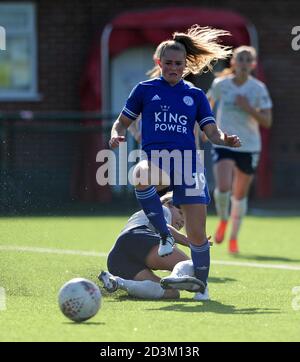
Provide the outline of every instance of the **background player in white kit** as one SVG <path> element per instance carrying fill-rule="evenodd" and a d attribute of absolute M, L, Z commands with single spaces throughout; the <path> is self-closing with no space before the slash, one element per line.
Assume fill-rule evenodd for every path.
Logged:
<path fill-rule="evenodd" d="M 229 134 L 233 132 L 239 136 L 243 145 L 239 148 L 232 149 L 222 146 L 214 145 L 212 153 L 213 157 L 216 186 L 214 196 L 217 212 L 220 219 L 215 235 L 215 243 L 221 243 L 224 238 L 229 216 L 230 193 L 231 195 L 231 217 L 232 227 L 229 245 L 229 252 L 238 253 L 237 235 L 243 218 L 247 210 L 247 197 L 254 173 L 258 164 L 261 145 L 259 126 L 270 128 L 272 123 L 272 116 L 271 111 L 272 103 L 265 85 L 250 74 L 256 65 L 256 52 L 253 47 L 242 46 L 234 50 L 230 69 L 225 69 L 214 81 L 208 93 L 208 97 L 212 107 L 218 102 L 216 120 L 218 126 L 225 132 Z"/>

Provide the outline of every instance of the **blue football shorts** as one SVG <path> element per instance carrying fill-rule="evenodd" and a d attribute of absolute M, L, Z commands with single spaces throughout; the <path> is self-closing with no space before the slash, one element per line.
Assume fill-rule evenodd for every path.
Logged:
<path fill-rule="evenodd" d="M 173 202 L 175 205 L 192 204 L 209 204 L 210 200 L 209 190 L 208 190 L 205 173 L 205 169 L 203 165 L 203 161 L 200 153 L 195 150 L 171 150 L 173 151 L 166 150 L 161 151 L 149 151 L 145 152 L 149 160 L 168 174 L 170 178 L 170 185 L 169 190 L 173 190 Z"/>

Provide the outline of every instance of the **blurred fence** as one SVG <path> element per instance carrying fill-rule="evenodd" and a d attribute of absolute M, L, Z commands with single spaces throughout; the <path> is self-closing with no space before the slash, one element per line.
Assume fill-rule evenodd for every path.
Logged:
<path fill-rule="evenodd" d="M 124 187 L 116 190 L 101 187 L 96 184 L 96 169 L 100 166 L 96 164 L 96 154 L 102 148 L 107 148 L 113 116 L 96 113 L 64 112 L 59 113 L 39 112 L 20 112 L 18 113 L 0 113 L 0 211 L 2 215 L 11 214 L 44 213 L 42 214 L 77 212 L 104 212 L 116 209 L 120 211 L 129 207 L 128 203 L 132 203 L 134 199 L 132 189 Z"/>

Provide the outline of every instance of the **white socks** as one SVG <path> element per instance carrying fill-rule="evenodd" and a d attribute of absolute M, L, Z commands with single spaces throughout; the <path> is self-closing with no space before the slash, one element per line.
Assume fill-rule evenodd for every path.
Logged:
<path fill-rule="evenodd" d="M 160 284 L 149 280 L 141 281 L 128 280 L 120 278 L 121 277 L 115 277 L 118 283 L 119 288 L 128 292 L 129 295 L 139 298 L 146 299 L 160 299 L 162 298 L 164 294 L 164 290 L 160 285 Z"/>
<path fill-rule="evenodd" d="M 118 277 L 114 277 L 118 284 L 119 289 L 126 291 L 131 296 L 143 299 L 159 299 L 163 298 L 164 293 L 164 289 L 160 285 L 160 284 L 149 280 L 141 281 L 128 280 Z M 194 268 L 192 260 L 186 260 L 188 261 L 183 261 L 176 264 L 170 276 L 173 277 L 178 277 L 187 275 L 194 277 Z"/>
<path fill-rule="evenodd" d="M 234 195 L 231 198 L 231 213 L 230 215 L 232 223 L 231 239 L 236 239 L 240 228 L 243 217 L 247 214 L 247 207 L 248 201 L 247 197 L 240 200 L 235 199 Z M 215 188 L 214 193 L 215 204 L 218 216 L 223 220 L 228 220 L 229 216 L 230 192 L 221 192 Z"/>
<path fill-rule="evenodd" d="M 228 220 L 229 216 L 229 212 L 230 194 L 231 193 L 230 191 L 226 192 L 220 192 L 216 187 L 214 191 L 214 196 L 215 204 L 218 216 L 223 220 Z"/>
<path fill-rule="evenodd" d="M 231 218 L 232 222 L 231 239 L 237 239 L 238 232 L 240 228 L 242 220 L 245 215 L 247 211 L 247 207 L 248 201 L 247 197 L 244 198 L 240 200 L 236 200 L 232 195 L 231 200 Z"/>

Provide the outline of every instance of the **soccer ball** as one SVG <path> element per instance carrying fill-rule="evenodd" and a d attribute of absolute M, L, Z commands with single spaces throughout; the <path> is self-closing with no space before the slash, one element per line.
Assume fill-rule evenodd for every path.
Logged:
<path fill-rule="evenodd" d="M 59 292 L 59 296 L 58 300 L 59 306 L 63 314 L 70 319 L 76 322 L 81 322 L 89 319 L 97 313 L 101 306 L 101 293 L 97 285 L 91 281 L 83 278 L 74 278 L 69 281 L 63 285 Z"/>

